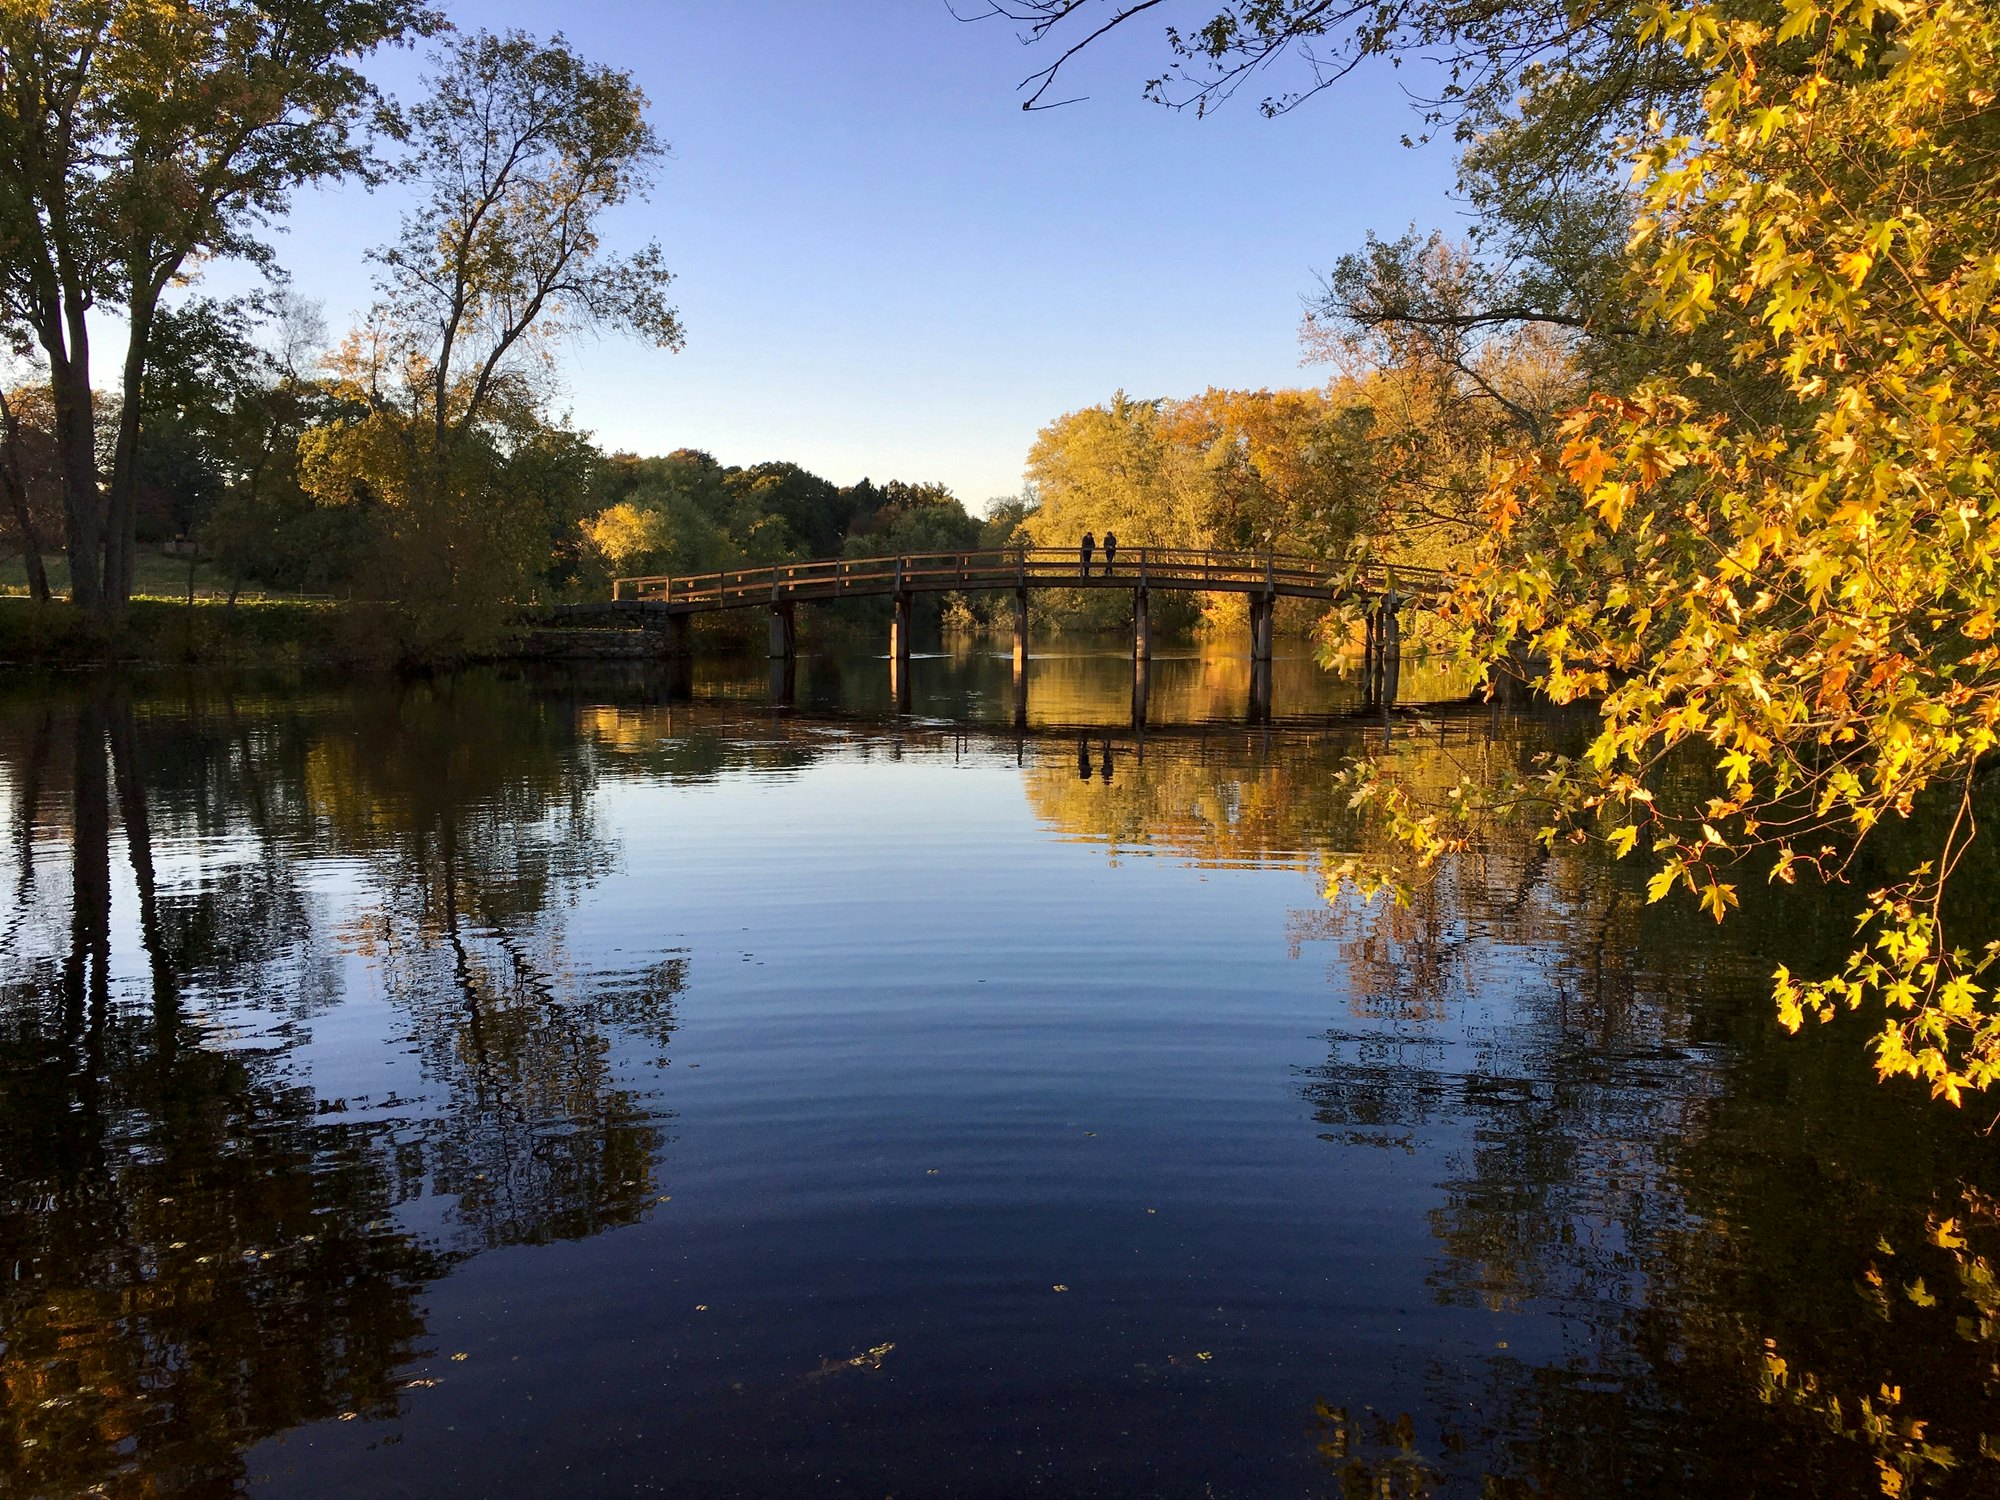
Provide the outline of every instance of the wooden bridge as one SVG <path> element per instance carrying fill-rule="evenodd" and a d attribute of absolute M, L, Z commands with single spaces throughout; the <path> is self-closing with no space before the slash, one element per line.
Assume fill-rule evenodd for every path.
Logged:
<path fill-rule="evenodd" d="M 889 657 L 899 705 L 906 703 L 912 598 L 920 593 L 1012 591 L 1013 595 L 1013 655 L 1017 687 L 1025 684 L 1029 591 L 1039 589 L 1123 589 L 1133 597 L 1133 655 L 1142 666 L 1151 657 L 1150 596 L 1154 590 L 1236 593 L 1248 596 L 1254 711 L 1260 668 L 1267 692 L 1275 603 L 1282 598 L 1361 603 L 1367 624 L 1368 669 L 1373 683 L 1400 658 L 1398 610 L 1435 599 L 1451 589 L 1452 576 L 1433 569 L 1338 563 L 1274 554 L 1140 547 L 1096 554 L 1086 563 L 1077 549 L 1013 548 L 790 562 L 692 575 L 618 578 L 609 601 L 557 606 L 554 614 L 566 623 L 635 623 L 667 634 L 666 652 L 686 657 L 693 616 L 726 610 L 769 608 L 774 689 L 795 658 L 797 604 L 882 596 L 892 601 Z"/>

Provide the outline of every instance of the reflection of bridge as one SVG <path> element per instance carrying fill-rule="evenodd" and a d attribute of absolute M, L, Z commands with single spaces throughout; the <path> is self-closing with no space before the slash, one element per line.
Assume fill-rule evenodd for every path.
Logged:
<path fill-rule="evenodd" d="M 1141 547 L 1086 559 L 1072 549 L 1018 548 L 782 563 L 696 575 L 621 578 L 614 582 L 612 600 L 556 607 L 556 615 L 569 623 L 634 623 L 666 635 L 665 652 L 685 658 L 694 616 L 735 609 L 769 608 L 774 691 L 785 697 L 795 652 L 797 604 L 883 596 L 893 601 L 889 658 L 899 706 L 907 704 L 912 599 L 919 593 L 1011 591 L 1014 595 L 1013 648 L 1017 688 L 1025 689 L 1029 591 L 1037 589 L 1124 589 L 1133 597 L 1133 651 L 1142 682 L 1151 651 L 1149 596 L 1154 589 L 1243 594 L 1249 602 L 1252 713 L 1268 711 L 1274 610 L 1278 598 L 1361 604 L 1366 623 L 1367 667 L 1371 695 L 1393 703 L 1400 652 L 1399 608 L 1438 597 L 1451 587 L 1451 576 L 1431 569 L 1331 563 L 1270 553 L 1234 553 Z"/>

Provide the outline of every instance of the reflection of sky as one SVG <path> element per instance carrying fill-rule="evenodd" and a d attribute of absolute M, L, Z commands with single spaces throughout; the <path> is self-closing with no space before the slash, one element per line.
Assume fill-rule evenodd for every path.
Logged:
<path fill-rule="evenodd" d="M 346 855 L 321 854 L 310 815 L 253 844 L 235 791 L 156 812 L 162 907 L 229 890 L 214 916 L 281 910 L 305 927 L 185 996 L 211 1047 L 268 1051 L 260 1078 L 299 1086 L 295 1190 L 321 1189 L 327 1154 L 375 1151 L 386 1178 L 382 1228 L 459 1254 L 423 1280 L 421 1339 L 378 1419 L 305 1425 L 252 1452 L 253 1493 L 798 1492 L 831 1475 L 865 1490 L 1085 1488 L 1081 1475 L 1115 1493 L 1308 1491 L 1324 1483 L 1306 1431 L 1315 1402 L 1417 1413 L 1431 1434 L 1495 1390 L 1539 1433 L 1547 1380 L 1580 1379 L 1656 1416 L 1677 1394 L 1632 1329 L 1645 1313 L 1737 1317 L 1728 1281 L 1690 1287 L 1670 1245 L 1706 1231 L 1683 1157 L 1740 1058 L 1712 1023 L 1763 983 L 1705 928 L 1612 926 L 1601 868 L 1582 855 L 1459 861 L 1407 912 L 1325 906 L 1320 853 L 1356 836 L 1325 780 L 1380 724 L 1340 721 L 1335 683 L 1303 729 L 1192 720 L 1140 739 L 1130 727 L 1090 731 L 1091 781 L 1076 776 L 1077 734 L 945 725 L 940 705 L 985 681 L 937 658 L 910 721 L 721 701 L 668 704 L 647 678 L 551 690 L 473 680 L 457 720 L 418 717 L 426 693 L 359 688 L 298 742 L 354 751 Z M 1392 755 L 1433 769 L 1440 744 L 1525 758 L 1551 721 L 1438 711 L 1399 718 Z M 147 970 L 130 867 L 113 831 L 114 997 L 143 1022 Z M 1851 1159 L 1898 1106 L 1879 1090 L 1793 1121 L 1808 1150 Z M 1064 714 L 1110 717 L 1131 665 L 1113 656 L 1045 662 Z M 1756 1088 L 1733 1136 L 1692 1160 L 1751 1163 L 1745 1194 L 1774 1182 Z M 36 941 L 61 953 L 66 854 L 56 837 L 39 844 Z M 532 726 L 438 789 L 425 755 L 465 745 L 463 726 Z M 463 992 L 438 927 L 447 821 L 474 993 Z M 1463 1456 L 1429 1455 L 1461 1478 L 1499 1461 L 1496 1436 L 1475 1433 Z M 267 858 L 297 907 L 242 900 Z M 1728 1211 L 1722 1236 L 1746 1245 L 1773 1228 Z M 879 1373 L 844 1361 L 891 1343 Z"/>
<path fill-rule="evenodd" d="M 674 1111 L 659 1186 L 670 1198 L 645 1224 L 573 1244 L 484 1255 L 431 1293 L 434 1339 L 474 1357 L 405 1414 L 392 1462 L 333 1432 L 315 1481 L 368 1486 L 397 1471 L 552 1480 L 585 1430 L 615 1475 L 647 1469 L 650 1434 L 676 1433 L 684 1461 L 754 1475 L 755 1461 L 715 1446 L 729 1433 L 789 1464 L 813 1438 L 748 1419 L 741 1399 L 711 1394 L 740 1381 L 754 1402 L 786 1404 L 819 1362 L 892 1341 L 895 1382 L 812 1393 L 866 1429 L 834 1452 L 845 1469 L 916 1462 L 915 1446 L 959 1433 L 971 1453 L 1014 1446 L 1087 1387 L 1092 1414 L 1076 1436 L 1093 1449 L 1136 1427 L 1172 1448 L 1165 1422 L 1284 1431 L 1328 1388 L 1417 1403 L 1418 1362 L 1480 1358 L 1502 1337 L 1528 1358 L 1559 1349 L 1553 1323 L 1436 1305 L 1424 1278 L 1437 1247 L 1427 1218 L 1464 1142 L 1449 1112 L 1398 1150 L 1328 1143 L 1302 1103 L 1296 1075 L 1327 1062 L 1329 1021 L 1345 1022 L 1319 950 L 1288 958 L 1287 914 L 1317 900 L 1317 881 L 1296 869 L 1201 869 L 1178 858 L 1113 859 L 1038 817 L 1008 752 L 905 744 L 899 761 L 872 735 L 805 767 L 729 771 L 698 785 L 623 778 L 601 784 L 596 813 L 623 857 L 565 916 L 565 942 L 582 966 L 616 964 L 635 948 L 686 947 L 694 957 L 661 1100 Z M 1194 1389 L 1180 1372 L 1200 1350 L 1226 1372 Z M 1059 740 L 1030 748 L 1061 763 L 1073 750 Z M 496 1437 L 468 1454 L 461 1436 L 472 1426 Z"/>

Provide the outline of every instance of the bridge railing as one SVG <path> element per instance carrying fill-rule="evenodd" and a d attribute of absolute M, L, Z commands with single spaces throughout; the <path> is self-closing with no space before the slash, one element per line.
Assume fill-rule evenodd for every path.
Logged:
<path fill-rule="evenodd" d="M 1077 549 L 1017 547 L 790 562 L 697 574 L 624 577 L 613 581 L 613 600 L 643 600 L 702 609 L 909 592 L 1020 587 L 1109 586 L 1250 592 L 1261 586 L 1277 592 L 1335 598 L 1346 592 L 1436 593 L 1450 586 L 1450 576 L 1434 569 L 1353 565 L 1284 555 L 1150 547 L 1120 548 L 1113 557 L 1097 552 L 1086 571 Z"/>

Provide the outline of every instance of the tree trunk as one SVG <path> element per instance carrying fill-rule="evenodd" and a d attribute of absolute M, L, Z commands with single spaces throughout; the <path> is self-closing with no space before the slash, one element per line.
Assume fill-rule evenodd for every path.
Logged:
<path fill-rule="evenodd" d="M 18 871 L 16 894 L 17 910 L 26 911 L 34 880 L 35 844 L 43 783 L 49 765 L 55 720 L 52 710 L 45 706 L 30 740 L 27 755 L 17 774 L 15 802 L 15 837 Z"/>
<path fill-rule="evenodd" d="M 134 714 L 130 699 L 121 691 L 110 704 L 109 724 L 114 784 L 139 901 L 141 940 L 147 954 L 153 982 L 154 1018 L 164 1029 L 164 1039 L 170 1042 L 179 1013 L 176 975 L 158 910 L 156 872 L 150 833 L 150 817 L 141 764 L 137 753 Z"/>
<path fill-rule="evenodd" d="M 30 510 L 25 480 L 21 470 L 19 422 L 11 406 L 0 393 L 0 442 L 4 442 L 4 456 L 0 456 L 0 487 L 5 489 L 18 532 L 31 596 L 38 603 L 48 603 L 50 591 L 39 539 Z"/>
<path fill-rule="evenodd" d="M 123 370 L 121 411 L 109 486 L 104 543 L 103 593 L 108 613 L 121 615 L 132 594 L 136 557 L 136 466 L 142 414 L 145 363 L 158 295 L 136 286 L 129 318 L 130 334 Z"/>
<path fill-rule="evenodd" d="M 69 557 L 72 602 L 88 614 L 101 617 L 104 612 L 99 570 L 103 552 L 103 509 L 95 453 L 94 409 L 89 377 L 88 338 L 85 306 L 73 297 L 65 303 L 69 338 L 43 336 L 43 345 L 51 360 L 51 384 L 55 407 L 57 448 L 65 498 L 66 548 Z"/>
<path fill-rule="evenodd" d="M 108 1002 L 109 922 L 111 898 L 109 864 L 109 823 L 105 724 L 101 701 L 93 695 L 79 704 L 75 717 L 71 852 L 72 878 L 71 942 L 63 977 L 65 1040 L 82 1044 L 92 1077 L 96 1076 L 95 1052 Z"/>

